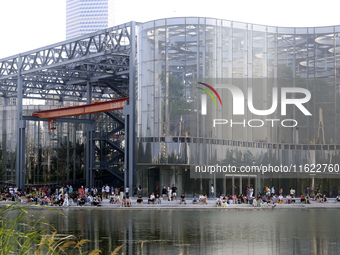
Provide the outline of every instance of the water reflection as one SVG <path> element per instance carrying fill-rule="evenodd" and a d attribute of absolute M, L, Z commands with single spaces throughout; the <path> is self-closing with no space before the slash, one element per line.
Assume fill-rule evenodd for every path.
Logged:
<path fill-rule="evenodd" d="M 57 228 L 59 233 L 68 234 L 73 234 L 82 239 L 89 239 L 93 241 L 89 245 L 88 249 L 100 249 L 105 254 L 109 254 L 118 246 L 125 244 L 118 254 L 148 254 L 266 254 L 339 254 L 340 248 L 339 211 L 335 209 L 318 209 L 314 210 L 296 209 L 292 210 L 288 209 L 234 210 L 134 210 L 74 209 L 63 209 L 65 216 L 48 210 L 41 211 L 51 224 Z"/>

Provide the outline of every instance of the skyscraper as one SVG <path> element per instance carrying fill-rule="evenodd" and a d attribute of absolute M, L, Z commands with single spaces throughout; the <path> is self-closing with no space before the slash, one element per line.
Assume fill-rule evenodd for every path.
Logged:
<path fill-rule="evenodd" d="M 72 38 L 103 29 L 109 27 L 114 26 L 114 0 L 66 0 L 66 39 Z"/>

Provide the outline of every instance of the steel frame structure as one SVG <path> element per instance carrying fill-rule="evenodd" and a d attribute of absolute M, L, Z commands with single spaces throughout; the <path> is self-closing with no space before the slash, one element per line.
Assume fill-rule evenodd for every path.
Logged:
<path fill-rule="evenodd" d="M 105 101 L 130 96 L 129 104 L 124 106 L 125 125 L 129 125 L 129 132 L 125 132 L 128 137 L 129 141 L 125 146 L 125 172 L 131 186 L 133 185 L 132 173 L 134 165 L 133 153 L 134 137 L 134 130 L 133 123 L 129 123 L 129 119 L 134 119 L 135 110 L 134 89 L 136 81 L 136 25 L 134 21 L 79 37 L 6 58 L 0 60 L 0 96 L 6 98 L 17 98 L 17 143 L 16 184 L 20 189 L 24 188 L 25 182 L 25 134 L 26 120 L 36 120 L 23 115 L 23 98 L 79 102 L 90 104 L 94 100 Z M 94 125 L 89 122 L 92 117 L 88 114 L 85 121 L 87 138 L 86 151 L 86 162 L 85 173 L 87 186 L 93 186 L 94 182 L 93 170 L 95 169 L 94 156 Z M 70 117 L 68 121 L 73 121 Z"/>

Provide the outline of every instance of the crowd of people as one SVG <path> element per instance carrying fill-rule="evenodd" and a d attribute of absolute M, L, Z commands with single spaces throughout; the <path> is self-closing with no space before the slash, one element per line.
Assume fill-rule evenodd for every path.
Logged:
<path fill-rule="evenodd" d="M 282 186 L 277 193 L 274 186 L 265 186 L 262 193 L 259 193 L 256 197 L 252 195 L 254 191 L 253 187 L 246 187 L 246 195 L 241 194 L 238 196 L 233 196 L 228 198 L 228 203 L 233 200 L 233 203 L 251 203 L 258 206 L 262 204 L 284 204 L 282 203 L 292 204 L 299 200 L 302 203 L 311 204 L 311 201 L 314 201 L 322 203 L 324 202 L 328 202 L 328 198 L 326 194 L 322 194 L 321 190 L 318 185 L 312 193 L 309 186 L 307 186 L 304 192 L 306 194 L 301 194 L 300 196 L 296 196 L 296 191 L 292 186 L 284 197 L 284 192 Z M 336 202 L 340 202 L 340 196 L 338 195 L 335 200 Z"/>
<path fill-rule="evenodd" d="M 130 207 L 132 203 L 129 186 L 125 187 L 115 188 L 105 184 L 100 190 L 95 187 L 90 188 L 82 186 L 75 190 L 70 184 L 65 187 L 59 186 L 50 187 L 52 186 L 33 187 L 27 186 L 25 190 L 21 190 L 16 187 L 0 187 L 0 201 L 6 201 L 33 202 L 37 204 L 46 205 L 67 206 L 72 205 L 83 206 L 87 205 L 100 206 L 103 199 L 108 199 L 110 204 L 117 204 L 123 207 Z M 312 193 L 310 187 L 306 187 L 304 193 L 297 198 L 295 188 L 290 188 L 284 197 L 282 187 L 276 192 L 274 186 L 265 186 L 262 192 L 255 195 L 254 187 L 248 186 L 243 193 L 238 195 L 221 195 L 216 198 L 216 206 L 222 206 L 228 204 L 252 204 L 259 207 L 262 204 L 282 204 L 284 203 L 291 204 L 298 202 L 309 204 L 313 201 L 321 202 L 328 202 L 328 197 L 322 193 L 318 185 Z M 177 201 L 177 188 L 174 183 L 171 187 L 164 186 L 161 192 L 152 193 L 148 193 L 147 204 L 162 204 L 163 200 L 173 201 Z M 207 194 L 201 193 L 198 197 L 194 194 L 191 203 L 204 205 L 208 204 L 208 199 L 215 199 L 215 188 L 211 183 L 209 198 Z M 132 191 L 133 196 L 136 196 L 136 204 L 143 204 L 143 195 L 141 186 L 135 186 Z M 179 198 L 179 202 L 186 204 L 186 198 L 184 192 Z M 335 197 L 335 202 L 340 202 L 340 196 Z"/>
<path fill-rule="evenodd" d="M 321 203 L 328 202 L 328 197 L 322 193 L 320 187 L 316 186 L 313 193 L 308 185 L 304 191 L 305 194 L 301 194 L 300 196 L 296 196 L 296 191 L 292 186 L 285 196 L 282 186 L 276 193 L 274 186 L 265 186 L 262 192 L 255 194 L 253 187 L 247 186 L 243 192 L 243 193 L 236 195 L 223 195 L 223 194 L 216 198 L 216 205 L 221 206 L 229 204 L 252 204 L 255 206 L 260 206 L 263 204 L 282 204 L 284 203 L 289 204 L 293 204 L 298 201 L 302 203 L 311 204 L 311 201 L 315 201 Z M 207 204 L 208 198 L 206 194 L 200 194 L 198 198 L 194 194 L 192 202 L 194 203 Z M 209 199 L 215 199 L 215 190 L 213 184 L 211 184 L 210 189 L 210 195 Z M 336 195 L 335 202 L 340 202 L 340 195 Z"/>
<path fill-rule="evenodd" d="M 105 185 L 100 189 L 93 187 L 92 188 L 81 186 L 77 189 L 74 189 L 70 184 L 65 187 L 58 185 L 54 186 L 49 186 L 33 187 L 27 186 L 25 190 L 21 190 L 16 187 L 7 186 L 5 187 L 0 187 L 0 201 L 17 201 L 21 203 L 31 202 L 37 204 L 48 206 L 68 206 L 72 205 L 83 206 L 87 205 L 96 206 L 100 206 L 104 199 L 108 199 L 110 204 L 118 204 L 122 207 L 130 207 L 132 203 L 131 197 L 129 196 L 130 190 L 128 186 L 124 188 L 123 185 L 119 188 L 110 187 L 109 185 Z M 141 186 L 137 187 L 135 186 L 133 190 L 133 195 L 142 198 L 142 190 Z M 156 197 L 154 201 L 158 201 Z"/>
<path fill-rule="evenodd" d="M 25 190 L 21 190 L 16 187 L 7 186 L 0 188 L 0 201 L 17 201 L 22 203 L 31 202 L 42 205 L 70 206 L 74 204 L 78 206 L 90 205 L 95 206 L 100 206 L 103 199 L 110 199 L 110 203 L 117 203 L 117 200 L 123 206 L 131 206 L 131 199 L 127 196 L 124 195 L 124 188 L 115 188 L 105 185 L 99 190 L 95 187 L 90 188 L 82 186 L 75 190 L 70 184 L 65 187 L 59 186 L 51 186 L 33 187 L 27 186 Z M 129 187 L 125 187 L 126 194 L 129 194 Z"/>

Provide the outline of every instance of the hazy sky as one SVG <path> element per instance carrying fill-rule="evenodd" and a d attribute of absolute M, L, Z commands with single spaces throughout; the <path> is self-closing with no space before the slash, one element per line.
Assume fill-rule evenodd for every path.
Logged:
<path fill-rule="evenodd" d="M 260 24 L 279 26 L 317 26 L 340 25 L 340 17 L 339 13 L 340 1 L 336 0 L 325 1 L 305 0 L 240 0 L 208 0 L 204 1 L 198 0 L 173 0 L 169 1 L 159 0 L 116 0 L 116 24 L 124 23 L 132 20 L 142 22 L 150 20 L 168 17 L 193 16 L 209 17 Z M 65 12 L 66 0 L 0 0 L 0 58 L 2 58 L 65 40 Z"/>

